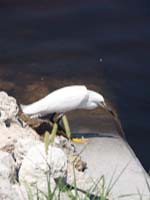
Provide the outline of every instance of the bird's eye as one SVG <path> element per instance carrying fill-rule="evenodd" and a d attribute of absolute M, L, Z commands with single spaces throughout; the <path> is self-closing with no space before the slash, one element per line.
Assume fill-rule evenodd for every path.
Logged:
<path fill-rule="evenodd" d="M 104 106 L 105 106 L 105 104 L 102 100 L 101 104 Z"/>

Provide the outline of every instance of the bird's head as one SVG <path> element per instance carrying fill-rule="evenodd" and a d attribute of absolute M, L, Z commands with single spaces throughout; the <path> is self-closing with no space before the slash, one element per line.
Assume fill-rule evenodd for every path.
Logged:
<path fill-rule="evenodd" d="M 106 103 L 104 97 L 100 94 L 94 91 L 90 90 L 88 90 L 89 92 L 89 101 L 92 102 L 90 103 L 94 105 L 95 103 L 95 107 L 98 107 L 99 106 L 106 110 L 106 111 L 110 113 L 114 116 L 114 112 L 112 110 Z"/>

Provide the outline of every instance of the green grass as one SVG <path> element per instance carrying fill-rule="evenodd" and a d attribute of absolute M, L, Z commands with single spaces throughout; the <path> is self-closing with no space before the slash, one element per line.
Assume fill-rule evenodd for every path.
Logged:
<path fill-rule="evenodd" d="M 74 180 L 72 185 L 67 184 L 66 185 L 62 179 L 57 180 L 56 185 L 52 190 L 50 180 L 50 175 L 47 175 L 47 192 L 44 192 L 40 190 L 37 186 L 30 186 L 26 183 L 25 182 L 25 186 L 28 196 L 28 200 L 60 200 L 61 194 L 61 193 L 65 193 L 69 198 L 71 200 L 109 200 L 109 195 L 110 195 L 113 188 L 117 182 L 128 166 L 129 162 L 122 170 L 115 179 L 114 176 L 117 171 L 117 168 L 115 171 L 108 184 L 106 185 L 105 177 L 101 176 L 97 182 L 93 180 L 91 188 L 85 191 L 79 188 L 78 187 L 76 179 L 75 169 L 73 166 L 73 174 Z M 129 198 L 130 197 L 131 199 L 136 196 L 139 200 L 143 200 L 143 198 L 145 199 L 143 194 L 137 189 L 137 193 L 131 194 L 127 194 L 129 193 L 120 196 L 119 195 L 117 199 L 114 200 L 124 200 L 128 197 Z M 147 179 L 146 175 L 145 174 L 145 179 L 149 193 L 149 198 L 148 196 L 146 200 L 150 200 L 150 186 Z"/>
<path fill-rule="evenodd" d="M 64 183 L 61 179 L 56 181 L 58 182 L 57 183 L 53 190 L 51 189 L 50 178 L 51 177 L 47 177 L 47 192 L 45 193 L 35 186 L 33 187 L 30 186 L 26 183 L 25 185 L 28 196 L 28 200 L 60 200 L 61 194 L 62 193 L 66 193 L 69 198 L 69 199 L 74 200 L 109 200 L 109 193 L 110 195 L 112 189 L 115 185 L 117 181 L 123 172 L 124 171 L 121 172 L 117 178 L 118 179 L 113 180 L 111 179 L 107 187 L 106 185 L 105 178 L 103 175 L 95 184 L 93 180 L 93 185 L 89 190 L 85 191 L 81 189 L 78 188 L 76 180 L 75 171 L 74 169 L 74 181 L 73 185 L 65 184 Z M 137 193 L 135 194 L 127 194 L 119 196 L 116 200 L 124 200 L 128 197 L 132 198 L 130 199 L 132 200 L 133 197 L 137 196 L 139 200 L 143 200 L 144 196 L 137 189 Z M 147 200 L 150 200 L 150 194 L 148 198 L 147 196 Z M 149 191 L 150 193 L 150 188 L 148 183 Z M 83 195 L 80 194 L 82 193 Z M 36 194 L 35 192 L 36 190 Z"/>

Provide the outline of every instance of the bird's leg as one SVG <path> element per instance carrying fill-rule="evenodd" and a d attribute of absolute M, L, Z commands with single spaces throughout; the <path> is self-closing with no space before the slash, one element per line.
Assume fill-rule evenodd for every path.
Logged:
<path fill-rule="evenodd" d="M 56 120 L 58 124 L 64 115 L 64 113 L 61 113 L 58 115 L 57 116 L 55 119 L 55 122 Z"/>
<path fill-rule="evenodd" d="M 56 113 L 52 113 L 54 114 L 48 116 L 49 120 L 53 123 L 55 122 Z"/>

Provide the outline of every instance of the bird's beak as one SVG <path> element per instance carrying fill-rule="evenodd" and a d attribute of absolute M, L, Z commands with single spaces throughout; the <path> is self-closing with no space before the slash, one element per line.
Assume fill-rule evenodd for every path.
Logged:
<path fill-rule="evenodd" d="M 113 116 L 115 116 L 115 114 L 111 108 L 107 105 L 106 104 L 105 102 L 102 103 L 101 101 L 100 106 L 102 107 Z"/>
<path fill-rule="evenodd" d="M 106 109 L 112 116 L 115 116 L 115 114 L 111 108 L 107 106 Z"/>

